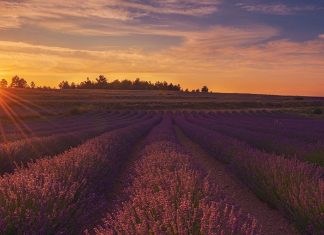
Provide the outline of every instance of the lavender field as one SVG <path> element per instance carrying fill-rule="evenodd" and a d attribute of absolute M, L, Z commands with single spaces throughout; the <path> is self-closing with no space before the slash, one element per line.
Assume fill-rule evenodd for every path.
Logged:
<path fill-rule="evenodd" d="M 324 235 L 324 0 L 125 0 L 0 0 L 0 235 Z"/>
<path fill-rule="evenodd" d="M 0 150 L 0 234 L 278 234 L 324 234 L 324 121 L 277 111 L 247 111 L 99 111 L 44 120 L 32 119 L 22 125 L 7 124 L 2 127 Z"/>

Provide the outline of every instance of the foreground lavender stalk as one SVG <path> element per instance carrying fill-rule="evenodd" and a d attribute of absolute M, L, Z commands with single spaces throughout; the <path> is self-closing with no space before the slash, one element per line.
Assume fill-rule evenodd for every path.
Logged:
<path fill-rule="evenodd" d="M 70 234 L 77 233 L 80 221 L 79 217 L 85 217 L 87 213 L 87 209 L 91 209 L 93 200 L 96 196 L 96 192 L 95 188 L 102 182 L 108 187 L 113 183 L 115 174 L 118 170 L 120 165 L 127 157 L 127 153 L 135 142 L 160 120 L 158 116 L 153 118 L 122 129 L 107 133 L 88 141 L 82 145 L 60 155 L 50 158 L 41 159 L 35 163 L 31 164 L 26 168 L 19 169 L 11 175 L 6 175 L 0 178 L 0 234 Z"/>
<path fill-rule="evenodd" d="M 286 213 L 288 218 L 293 219 L 298 227 L 312 234 L 324 234 L 324 176 L 323 168 L 293 159 L 287 159 L 283 157 L 262 152 L 238 140 L 198 126 L 187 122 L 181 115 L 175 119 L 178 126 L 191 138 L 199 143 L 203 147 L 220 160 L 229 164 L 246 184 L 257 193 L 259 197 Z"/>
<path fill-rule="evenodd" d="M 221 191 L 218 190 L 210 179 L 206 177 L 203 170 L 199 168 L 194 164 L 191 156 L 187 154 L 177 142 L 172 126 L 171 120 L 167 118 L 150 133 L 140 159 L 136 163 L 130 178 L 131 182 L 131 186 L 126 191 L 127 195 L 130 195 L 128 200 L 121 205 L 114 213 L 108 214 L 104 221 L 104 225 L 97 227 L 96 234 L 234 234 L 259 234 L 260 232 L 255 220 L 248 215 L 242 214 L 239 209 L 227 202 Z"/>

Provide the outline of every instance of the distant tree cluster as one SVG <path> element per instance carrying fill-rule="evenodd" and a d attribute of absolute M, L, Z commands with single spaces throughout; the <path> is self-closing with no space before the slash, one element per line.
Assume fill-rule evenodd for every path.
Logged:
<path fill-rule="evenodd" d="M 24 78 L 20 78 L 20 77 L 16 75 L 11 79 L 11 83 L 10 83 L 5 79 L 0 79 L 0 88 L 23 88 L 40 89 L 52 89 L 51 87 L 47 86 L 36 86 L 35 82 L 31 81 L 29 85 L 28 83 Z"/>
<path fill-rule="evenodd" d="M 93 81 L 88 78 L 86 80 L 79 83 L 70 83 L 67 81 L 63 81 L 57 86 L 61 89 L 99 89 L 122 90 L 159 90 L 178 91 L 182 91 L 180 84 L 174 84 L 166 82 L 167 81 L 162 82 L 158 81 L 154 83 L 147 81 L 143 81 L 138 78 L 133 81 L 125 79 L 126 80 L 114 80 L 110 82 L 108 80 L 104 75 L 101 75 Z M 38 86 L 32 81 L 29 85 L 26 80 L 16 75 L 12 78 L 10 83 L 5 79 L 0 79 L 0 88 L 20 88 L 43 89 L 49 90 L 53 88 L 47 86 Z M 193 93 L 200 93 L 198 92 L 208 93 L 209 91 L 208 86 L 203 86 L 201 90 L 199 89 L 195 89 L 191 91 Z M 189 92 L 187 88 L 184 92 Z"/>
<path fill-rule="evenodd" d="M 191 90 L 191 93 L 200 93 L 200 92 L 204 93 L 208 93 L 209 92 L 209 88 L 207 86 L 203 86 L 200 91 L 200 89 L 195 89 Z M 190 92 L 187 88 L 184 92 L 189 93 Z"/>
<path fill-rule="evenodd" d="M 1 79 L 0 82 L 0 88 L 35 88 L 36 86 L 34 82 L 31 82 L 29 85 L 27 82 L 24 78 L 20 78 L 20 77 L 16 75 L 11 80 L 11 81 L 10 85 L 6 79 Z"/>
<path fill-rule="evenodd" d="M 59 85 L 59 89 L 100 89 L 123 90 L 161 90 L 180 91 L 181 87 L 179 84 L 175 85 L 171 83 L 163 82 L 159 82 L 152 83 L 149 81 L 143 81 L 138 78 L 133 81 L 125 79 L 126 80 L 114 80 L 110 83 L 105 76 L 101 75 L 94 81 L 92 81 L 88 78 L 84 81 L 78 84 L 72 82 L 71 84 L 67 81 L 62 81 Z"/>
<path fill-rule="evenodd" d="M 1 79 L 0 84 L 0 88 L 7 88 L 8 86 L 8 84 L 7 80 L 3 79 Z"/>
<path fill-rule="evenodd" d="M 207 86 L 203 86 L 201 90 L 201 92 L 209 93 L 208 92 L 209 90 Z"/>

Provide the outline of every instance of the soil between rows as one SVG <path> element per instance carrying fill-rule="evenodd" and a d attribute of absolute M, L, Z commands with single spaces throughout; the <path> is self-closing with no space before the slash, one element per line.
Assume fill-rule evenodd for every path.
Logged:
<path fill-rule="evenodd" d="M 145 139 L 148 133 L 136 142 L 134 145 L 131 152 L 129 152 L 127 157 L 122 164 L 119 169 L 119 173 L 116 178 L 111 188 L 107 188 L 105 194 L 101 203 L 101 207 L 94 213 L 91 219 L 83 229 L 85 234 L 90 235 L 95 235 L 94 229 L 98 226 L 103 225 L 103 220 L 107 215 L 109 213 L 113 213 L 118 207 L 122 202 L 127 200 L 127 196 L 124 191 L 125 187 L 128 185 L 130 174 L 134 165 L 145 145 Z"/>

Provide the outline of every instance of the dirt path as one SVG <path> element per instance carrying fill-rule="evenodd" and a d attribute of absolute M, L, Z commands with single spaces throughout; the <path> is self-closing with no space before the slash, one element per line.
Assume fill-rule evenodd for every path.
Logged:
<path fill-rule="evenodd" d="M 213 178 L 217 178 L 218 185 L 222 190 L 235 204 L 241 208 L 243 212 L 248 213 L 255 217 L 262 226 L 263 234 L 270 235 L 281 235 L 299 234 L 290 222 L 288 221 L 276 210 L 271 209 L 267 204 L 261 201 L 227 169 L 225 165 L 221 163 L 208 154 L 198 145 L 185 136 L 179 128 L 175 127 L 177 135 L 181 144 L 183 144 L 187 149 L 199 162 L 206 170 L 210 171 L 210 176 Z"/>
<path fill-rule="evenodd" d="M 107 189 L 104 196 L 101 207 L 93 216 L 93 218 L 87 223 L 87 227 L 81 229 L 88 232 L 85 234 L 95 234 L 94 229 L 99 225 L 103 223 L 102 219 L 104 219 L 107 215 L 109 213 L 113 212 L 114 209 L 116 209 L 116 205 L 120 205 L 121 202 L 127 199 L 122 197 L 125 196 L 124 190 L 127 185 L 129 179 L 129 175 L 137 159 L 140 158 L 140 154 L 143 149 L 145 145 L 145 135 L 135 144 L 131 151 L 128 155 L 127 159 L 125 159 L 119 169 L 119 174 L 117 175 L 111 188 Z"/>

